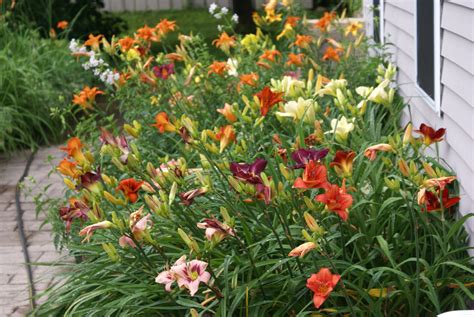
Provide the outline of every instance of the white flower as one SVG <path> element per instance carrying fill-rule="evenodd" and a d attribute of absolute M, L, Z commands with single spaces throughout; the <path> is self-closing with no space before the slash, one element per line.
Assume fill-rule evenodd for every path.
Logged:
<path fill-rule="evenodd" d="M 227 61 L 228 71 L 228 75 L 231 76 L 237 77 L 238 75 L 238 70 L 237 72 L 238 65 L 238 61 L 234 58 L 229 58 Z"/>
<path fill-rule="evenodd" d="M 222 17 L 222 12 L 221 13 L 217 13 L 213 16 L 218 20 L 220 20 Z"/>
<path fill-rule="evenodd" d="M 345 88 L 348 82 L 344 79 L 333 80 L 328 83 L 321 89 L 317 92 L 320 95 L 331 95 L 335 97 L 337 96 L 337 90 Z"/>
<path fill-rule="evenodd" d="M 217 28 L 219 32 L 222 32 L 223 28 L 223 25 L 218 25 Z"/>
<path fill-rule="evenodd" d="M 120 74 L 117 72 L 110 70 L 111 69 L 107 69 L 102 73 L 101 73 L 99 77 L 101 81 L 107 84 L 111 85 L 115 83 L 120 78 Z"/>
<path fill-rule="evenodd" d="M 230 11 L 229 10 L 227 7 L 222 7 L 221 9 L 221 13 L 225 15 L 226 14 Z"/>
<path fill-rule="evenodd" d="M 212 3 L 209 7 L 209 12 L 210 14 L 214 14 L 215 11 L 218 7 L 216 3 Z"/>
<path fill-rule="evenodd" d="M 354 119 L 349 120 L 344 116 L 339 119 L 332 119 L 331 122 L 331 126 L 332 130 L 330 131 L 325 132 L 328 133 L 335 133 L 336 137 L 340 140 L 338 141 L 343 141 L 347 140 L 348 134 L 352 131 L 353 131 L 355 127 L 353 123 Z"/>
<path fill-rule="evenodd" d="M 297 121 L 304 120 L 304 122 L 311 123 L 315 121 L 315 111 L 318 105 L 313 99 L 305 99 L 301 97 L 296 101 L 291 101 L 287 103 L 283 106 L 285 112 L 276 112 L 276 115 L 282 117 L 289 117 L 293 118 L 293 120 Z"/>
<path fill-rule="evenodd" d="M 290 76 L 284 76 L 282 80 L 279 80 L 271 79 L 271 87 L 273 91 L 283 92 L 286 98 L 287 97 L 291 97 L 295 98 L 300 96 L 302 93 L 302 89 L 304 89 L 305 85 L 305 83 Z"/>
<path fill-rule="evenodd" d="M 70 43 L 69 41 L 69 46 L 68 46 L 70 51 L 74 53 L 76 53 L 78 51 L 79 47 L 77 41 L 75 39 L 71 39 Z"/>
<path fill-rule="evenodd" d="M 390 101 L 389 95 L 386 89 L 390 82 L 388 79 L 385 79 L 371 92 L 367 99 L 370 101 L 380 104 L 384 104 L 385 105 L 389 103 Z"/>
<path fill-rule="evenodd" d="M 233 16 L 231 18 L 232 21 L 236 23 L 240 22 L 239 21 L 239 16 L 237 14 L 233 14 Z"/>

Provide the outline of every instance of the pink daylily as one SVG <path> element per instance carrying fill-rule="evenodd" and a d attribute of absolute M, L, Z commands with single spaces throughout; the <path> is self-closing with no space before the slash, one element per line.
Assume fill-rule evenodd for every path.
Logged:
<path fill-rule="evenodd" d="M 152 221 L 150 220 L 151 214 L 147 214 L 146 216 L 142 216 L 142 212 L 144 208 L 144 206 L 142 206 L 136 211 L 131 214 L 129 222 L 130 228 L 134 237 L 138 241 L 142 239 L 144 234 L 147 229 L 149 224 L 152 225 Z"/>
<path fill-rule="evenodd" d="M 84 240 L 82 241 L 89 241 L 93 234 L 95 230 L 100 229 L 107 229 L 112 227 L 113 226 L 114 226 L 112 222 L 106 220 L 106 221 L 99 222 L 85 227 L 79 233 L 80 236 L 86 236 Z"/>
<path fill-rule="evenodd" d="M 158 274 L 159 275 L 155 278 L 155 282 L 161 284 L 165 284 L 165 290 L 169 292 L 171 291 L 171 287 L 174 281 L 175 282 L 177 278 L 177 277 L 174 272 L 170 269 L 171 270 L 166 270 Z M 174 267 L 186 263 L 186 256 L 184 255 L 178 259 L 173 266 Z"/>
<path fill-rule="evenodd" d="M 119 238 L 119 245 L 123 248 L 129 247 L 136 248 L 136 245 L 134 241 L 129 237 L 125 235 L 124 235 Z"/>
<path fill-rule="evenodd" d="M 212 241 L 214 237 L 217 241 L 221 241 L 224 237 L 228 235 L 235 236 L 235 232 L 233 228 L 232 228 L 226 224 L 222 223 L 216 219 L 204 219 L 202 223 L 197 223 L 197 227 L 201 229 L 205 229 L 205 233 L 206 237 L 209 241 Z"/>

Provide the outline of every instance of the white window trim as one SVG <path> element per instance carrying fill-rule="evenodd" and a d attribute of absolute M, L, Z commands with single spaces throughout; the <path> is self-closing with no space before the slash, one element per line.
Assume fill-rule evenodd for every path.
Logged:
<path fill-rule="evenodd" d="M 384 7 L 385 0 L 380 0 L 379 5 L 379 34 L 380 42 L 383 46 L 385 43 L 384 39 L 384 35 L 385 31 L 384 32 L 385 16 L 384 18 L 385 5 Z"/>
<path fill-rule="evenodd" d="M 414 0 L 415 12 L 414 16 L 415 20 L 415 34 L 414 38 L 415 40 L 414 46 L 416 51 L 414 52 L 415 62 L 415 87 L 422 98 L 440 117 L 441 115 L 441 0 L 434 0 L 434 66 L 434 99 L 429 96 L 418 84 L 418 58 L 417 49 L 418 45 L 417 14 L 417 4 Z"/>

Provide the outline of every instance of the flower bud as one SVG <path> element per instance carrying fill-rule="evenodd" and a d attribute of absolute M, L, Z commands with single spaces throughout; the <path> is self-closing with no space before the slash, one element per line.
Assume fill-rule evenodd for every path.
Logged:
<path fill-rule="evenodd" d="M 169 193 L 168 200 L 168 205 L 171 205 L 173 202 L 175 198 L 178 188 L 178 184 L 175 182 L 173 182 L 172 186 Z"/>
<path fill-rule="evenodd" d="M 422 162 L 425 171 L 430 177 L 434 178 L 438 177 L 437 173 L 435 171 L 432 167 L 431 165 L 426 162 Z"/>
<path fill-rule="evenodd" d="M 304 228 L 301 232 L 304 238 L 309 242 L 314 242 L 314 240 L 312 236 L 311 236 Z"/>
<path fill-rule="evenodd" d="M 139 134 L 139 131 L 133 127 L 129 124 L 124 124 L 123 128 L 129 135 L 135 138 L 138 138 Z"/>
<path fill-rule="evenodd" d="M 76 187 L 73 182 L 69 179 L 68 178 L 64 178 L 63 180 L 65 184 L 69 189 L 74 190 L 76 189 Z"/>
<path fill-rule="evenodd" d="M 315 218 L 307 212 L 304 212 L 304 218 L 307 225 L 309 229 L 313 232 L 319 232 L 321 229 L 317 222 Z"/>
<path fill-rule="evenodd" d="M 404 159 L 400 159 L 398 162 L 398 165 L 401 172 L 403 176 L 408 177 L 409 175 L 410 174 L 408 165 Z"/>
<path fill-rule="evenodd" d="M 402 145 L 406 145 L 411 142 L 413 138 L 412 135 L 413 126 L 411 122 L 407 125 L 407 126 L 405 130 L 402 143 L 404 144 Z"/>
<path fill-rule="evenodd" d="M 116 262 L 119 260 L 119 256 L 116 249 L 112 243 L 104 243 L 103 242 L 102 247 L 112 261 L 112 262 Z"/>

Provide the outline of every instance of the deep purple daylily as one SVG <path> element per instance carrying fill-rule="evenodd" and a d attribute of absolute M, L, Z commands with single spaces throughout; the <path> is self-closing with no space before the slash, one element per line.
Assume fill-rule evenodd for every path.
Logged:
<path fill-rule="evenodd" d="M 100 189 L 101 182 L 100 184 L 101 177 L 100 170 L 99 168 L 96 172 L 94 171 L 87 172 L 80 176 L 80 185 L 77 186 L 80 188 L 85 188 L 92 192 L 98 192 Z"/>
<path fill-rule="evenodd" d="M 292 153 L 291 158 L 297 163 L 291 168 L 298 169 L 305 168 L 309 161 L 319 161 L 325 157 L 328 153 L 329 149 L 325 148 L 320 150 L 314 149 L 300 149 Z"/>
<path fill-rule="evenodd" d="M 234 162 L 230 163 L 230 169 L 234 177 L 240 180 L 245 181 L 252 184 L 261 184 L 262 180 L 259 174 L 266 168 L 267 161 L 258 157 L 254 162 L 250 164 L 244 163 L 238 163 Z"/>
<path fill-rule="evenodd" d="M 153 72 L 156 77 L 166 80 L 169 76 L 175 73 L 174 68 L 174 64 L 172 63 L 168 63 L 170 64 L 165 64 L 153 67 Z"/>

